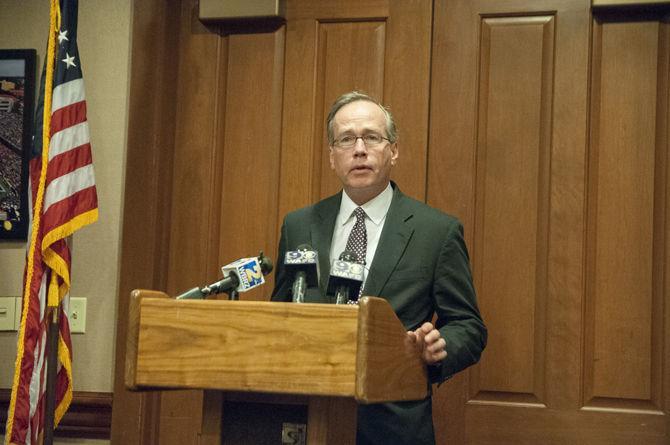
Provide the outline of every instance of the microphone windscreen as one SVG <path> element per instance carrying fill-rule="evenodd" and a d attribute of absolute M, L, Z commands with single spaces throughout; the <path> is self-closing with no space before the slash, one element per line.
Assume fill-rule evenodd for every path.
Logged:
<path fill-rule="evenodd" d="M 305 272 L 308 287 L 318 287 L 319 283 L 318 253 L 312 249 L 312 247 L 307 244 L 303 244 L 293 251 L 288 251 L 285 253 L 284 262 L 285 267 L 294 275 L 298 272 Z"/>
<path fill-rule="evenodd" d="M 260 265 L 263 275 L 266 275 L 273 271 L 273 264 L 272 260 L 268 257 L 262 254 L 259 257 Z"/>
<path fill-rule="evenodd" d="M 364 266 L 355 261 L 355 254 L 347 251 L 344 251 L 338 260 L 334 260 L 331 265 L 330 275 L 327 288 L 327 295 L 334 295 L 338 287 L 343 285 L 349 288 L 350 295 L 358 295 L 359 290 L 363 282 Z M 342 258 L 352 258 L 351 260 Z"/>

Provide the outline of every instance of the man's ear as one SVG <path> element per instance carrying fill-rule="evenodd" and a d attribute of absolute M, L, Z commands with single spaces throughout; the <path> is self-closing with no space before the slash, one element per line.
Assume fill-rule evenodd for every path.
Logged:
<path fill-rule="evenodd" d="M 329 157 L 331 170 L 335 170 L 334 159 L 334 151 L 332 146 L 329 146 Z"/>
<path fill-rule="evenodd" d="M 394 142 L 391 146 L 392 156 L 391 161 L 391 165 L 396 165 L 399 155 L 399 151 L 397 142 Z"/>

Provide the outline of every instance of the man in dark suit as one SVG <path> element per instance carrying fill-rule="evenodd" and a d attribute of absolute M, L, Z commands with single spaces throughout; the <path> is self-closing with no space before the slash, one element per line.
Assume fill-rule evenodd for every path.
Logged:
<path fill-rule="evenodd" d="M 291 280 L 283 266 L 284 253 L 307 243 L 319 252 L 320 287 L 306 290 L 305 302 L 333 303 L 332 298 L 325 293 L 331 262 L 344 250 L 353 250 L 365 270 L 362 295 L 386 298 L 408 331 L 408 335 L 422 355 L 431 383 L 439 383 L 478 361 L 486 344 L 487 332 L 478 311 L 461 224 L 455 218 L 404 195 L 390 179 L 391 170 L 398 160 L 397 131 L 392 115 L 379 102 L 362 93 L 352 92 L 342 96 L 334 103 L 327 120 L 331 167 L 342 182 L 343 191 L 311 206 L 289 213 L 285 218 L 282 228 L 273 301 L 291 301 Z M 430 397 L 424 400 L 358 406 L 357 444 L 434 444 L 431 401 Z M 431 323 L 434 313 L 438 316 L 435 326 Z"/>

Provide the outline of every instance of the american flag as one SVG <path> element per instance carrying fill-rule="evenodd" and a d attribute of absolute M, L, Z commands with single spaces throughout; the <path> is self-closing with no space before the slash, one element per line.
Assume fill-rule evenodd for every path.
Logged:
<path fill-rule="evenodd" d="M 24 288 L 22 318 L 18 336 L 16 364 L 4 443 L 13 445 L 36 444 L 41 442 L 43 434 L 47 360 L 47 306 L 59 306 L 59 329 L 55 411 L 54 424 L 58 423 L 68 408 L 72 399 L 72 353 L 69 325 L 67 315 L 69 298 L 71 259 L 67 238 L 78 229 L 97 220 L 98 210 L 81 65 L 76 41 L 78 1 L 74 0 L 51 0 L 51 23 L 48 47 L 36 115 L 36 128 L 30 170 L 31 224 L 26 268 L 24 274 Z M 52 111 L 45 115 L 44 109 Z"/>

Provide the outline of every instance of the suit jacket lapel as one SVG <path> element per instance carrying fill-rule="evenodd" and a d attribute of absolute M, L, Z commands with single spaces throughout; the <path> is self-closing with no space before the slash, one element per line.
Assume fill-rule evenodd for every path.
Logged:
<path fill-rule="evenodd" d="M 320 279 L 319 286 L 322 294 L 325 298 L 330 269 L 330 250 L 335 222 L 339 211 L 341 199 L 341 192 L 318 203 L 315 207 L 316 218 L 311 221 L 310 231 L 312 246 L 318 253 L 319 257 L 319 269 Z"/>
<path fill-rule="evenodd" d="M 394 183 L 394 195 L 375 254 L 364 288 L 363 295 L 374 296 L 379 296 L 384 286 L 401 258 L 414 231 L 411 220 L 413 213 L 404 206 L 405 197 Z"/>

